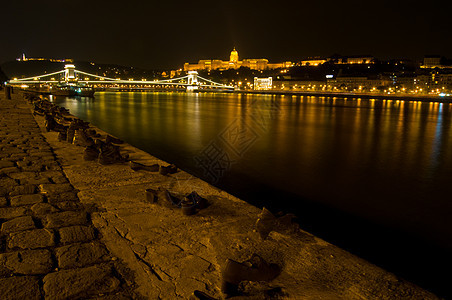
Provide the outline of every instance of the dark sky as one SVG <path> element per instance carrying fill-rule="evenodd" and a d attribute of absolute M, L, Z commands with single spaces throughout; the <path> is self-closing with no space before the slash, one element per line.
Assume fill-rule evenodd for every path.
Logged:
<path fill-rule="evenodd" d="M 52 57 L 120 64 L 151 68 L 181 68 L 184 62 L 196 62 L 200 59 L 228 59 L 230 52 L 235 45 L 241 58 L 266 58 L 273 62 L 289 60 L 294 61 L 311 56 L 327 56 L 337 53 L 344 55 L 370 54 L 380 58 L 404 58 L 419 59 L 428 54 L 437 54 L 452 58 L 452 34 L 451 1 L 349 1 L 286 1 L 282 0 L 262 1 L 180 1 L 176 0 L 148 1 L 125 0 L 121 1 L 65 1 L 35 1 L 8 0 L 2 2 L 0 9 L 1 34 L 0 39 L 0 62 L 13 60 L 23 52 L 30 57 Z"/>

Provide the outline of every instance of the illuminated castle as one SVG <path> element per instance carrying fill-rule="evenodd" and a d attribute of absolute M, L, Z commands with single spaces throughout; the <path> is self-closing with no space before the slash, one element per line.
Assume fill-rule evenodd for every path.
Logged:
<path fill-rule="evenodd" d="M 216 59 L 206 60 L 199 60 L 197 64 L 193 64 L 187 63 L 184 64 L 184 71 L 207 70 L 218 70 L 237 69 L 241 67 L 247 67 L 254 70 L 276 69 L 279 68 L 287 68 L 293 66 L 293 62 L 273 63 L 269 63 L 267 59 L 245 59 L 240 62 L 238 52 L 235 48 L 231 52 L 229 61 L 225 61 Z"/>

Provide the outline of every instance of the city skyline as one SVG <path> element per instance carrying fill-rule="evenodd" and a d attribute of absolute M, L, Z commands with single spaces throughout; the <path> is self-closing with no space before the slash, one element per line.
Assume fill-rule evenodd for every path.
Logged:
<path fill-rule="evenodd" d="M 4 4 L 5 14 L 2 19 L 4 45 L 0 50 L 0 63 L 13 60 L 22 53 L 35 57 L 69 57 L 75 60 L 92 60 L 104 63 L 114 63 L 152 68 L 176 69 L 186 63 L 216 57 L 226 59 L 232 47 L 236 47 L 243 57 L 267 58 L 271 61 L 289 61 L 314 56 L 326 57 L 336 53 L 344 55 L 357 55 L 370 54 L 380 59 L 397 58 L 420 59 L 425 55 L 437 54 L 448 57 L 452 57 L 452 42 L 448 37 L 447 4 L 440 7 L 432 3 L 421 10 L 408 1 L 386 2 L 375 5 L 356 1 L 288 4 L 276 3 L 265 5 L 253 1 L 245 3 L 228 2 L 214 3 L 199 1 L 195 3 L 172 2 L 168 3 L 113 2 L 103 3 L 93 3 L 86 1 L 63 3 L 55 1 L 39 2 L 24 1 Z"/>

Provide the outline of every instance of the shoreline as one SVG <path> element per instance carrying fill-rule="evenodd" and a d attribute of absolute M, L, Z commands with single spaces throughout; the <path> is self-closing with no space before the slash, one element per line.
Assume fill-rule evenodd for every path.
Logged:
<path fill-rule="evenodd" d="M 196 249 L 204 254 L 193 260 L 208 261 L 215 270 L 215 275 L 203 273 L 198 275 L 197 281 L 205 281 L 206 286 L 211 286 L 206 291 L 217 297 L 221 297 L 218 280 L 225 260 L 232 257 L 241 261 L 250 254 L 250 250 L 256 250 L 268 260 L 272 261 L 279 260 L 271 254 L 275 251 L 289 260 L 281 263 L 292 270 L 282 279 L 277 281 L 289 294 L 288 298 L 324 296 L 351 297 L 348 289 L 354 286 L 353 296 L 361 295 L 371 299 L 369 292 L 376 293 L 383 298 L 391 298 L 407 289 L 416 294 L 422 290 L 384 270 L 301 230 L 298 236 L 282 235 L 272 231 L 270 236 L 271 240 L 263 241 L 258 237 L 255 229 L 251 231 L 260 213 L 259 209 L 209 184 L 182 171 L 174 176 L 164 177 L 158 174 L 133 172 L 126 166 L 122 165 L 101 166 L 94 162 L 84 162 L 81 156 L 82 148 L 57 140 L 55 132 L 43 133 L 60 160 L 63 170 L 74 187 L 80 190 L 79 195 L 82 202 L 88 205 L 99 205 L 103 213 L 93 215 L 93 222 L 102 234 L 110 251 L 123 260 L 139 275 L 142 285 L 140 291 L 154 298 L 155 294 L 150 292 L 146 286 L 150 284 L 155 287 L 157 283 L 145 278 L 154 270 L 160 279 L 168 277 L 168 268 L 173 269 L 170 256 L 162 254 L 150 257 L 149 239 L 153 240 L 150 245 L 163 244 L 169 239 L 173 243 L 166 243 L 165 249 L 175 244 L 185 252 L 192 247 L 188 245 L 195 240 L 208 238 L 208 243 L 197 241 L 205 246 Z M 212 206 L 195 216 L 184 217 L 175 209 L 166 209 L 147 203 L 143 203 L 145 187 L 150 185 L 154 188 L 156 184 L 170 187 L 177 192 L 187 193 L 194 188 L 211 201 Z M 168 164 L 147 153 L 127 144 L 120 147 L 136 161 L 149 164 L 155 163 Z M 196 229 L 188 229 L 188 241 L 186 236 L 187 232 L 178 233 L 176 239 L 171 235 L 162 234 L 158 240 L 146 237 L 146 233 L 166 231 L 172 232 L 185 223 Z M 312 287 L 320 284 L 316 280 L 338 281 L 339 272 L 345 268 L 348 277 L 345 290 L 342 282 L 332 284 L 334 288 L 326 286 Z M 305 278 L 307 265 L 313 271 L 322 273 L 328 271 L 320 278 Z M 392 287 L 398 281 L 396 291 L 382 290 L 381 279 L 390 281 Z M 160 216 L 160 222 L 146 225 L 148 217 L 156 214 Z M 144 273 L 138 269 L 140 262 L 151 266 L 151 270 Z M 313 255 L 323 257 L 318 270 L 312 260 Z M 355 277 L 361 272 L 369 274 L 370 278 Z M 189 296 L 189 291 L 180 287 L 179 293 Z M 157 257 L 170 262 L 156 262 Z M 195 233 L 199 230 L 204 234 L 200 237 Z M 36 117 L 42 127 L 42 117 Z M 297 284 L 285 284 L 286 279 Z M 299 286 L 300 282 L 308 283 L 307 286 Z M 92 126 L 103 135 L 108 134 Z M 300 260 L 298 249 L 304 254 Z M 433 295 L 423 297 L 435 299 Z M 214 230 L 208 230 L 213 223 Z M 277 251 L 283 245 L 284 251 Z M 193 288 L 200 287 L 189 283 Z M 159 266 L 156 272 L 155 265 Z"/>
<path fill-rule="evenodd" d="M 276 95 L 305 96 L 309 96 L 347 98 L 367 99 L 390 100 L 410 101 L 414 102 L 418 101 L 425 102 L 452 103 L 452 96 L 424 95 L 400 94 L 363 93 L 333 92 L 309 91 L 296 91 L 274 90 L 265 91 L 249 90 L 202 90 L 202 89 L 195 92 L 209 93 L 213 92 L 226 93 L 249 94 Z M 98 92 L 187 92 L 183 89 L 140 89 L 130 90 L 118 88 L 113 89 L 106 89 L 95 91 Z M 44 95 L 50 95 L 50 93 L 41 91 L 20 89 L 15 87 L 14 91 L 34 93 Z"/>
<path fill-rule="evenodd" d="M 417 101 L 426 102 L 452 103 L 452 96 L 444 96 L 444 97 L 436 95 L 422 95 L 400 94 L 360 93 L 333 92 L 329 92 L 313 91 L 313 92 L 276 90 L 266 91 L 244 90 L 237 90 L 233 93 L 248 94 L 246 93 L 253 94 L 276 95 L 285 95 L 308 96 L 329 97 L 352 98 L 374 99 L 387 100 Z"/>

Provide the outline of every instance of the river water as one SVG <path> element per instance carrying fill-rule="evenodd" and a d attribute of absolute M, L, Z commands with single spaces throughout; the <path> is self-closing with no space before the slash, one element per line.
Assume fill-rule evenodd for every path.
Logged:
<path fill-rule="evenodd" d="M 259 207 L 265 206 L 274 211 L 292 212 L 296 214 L 301 227 L 372 262 L 440 294 L 447 293 L 447 281 L 440 274 L 441 270 L 449 271 L 452 246 L 452 131 L 451 126 L 452 104 L 347 98 L 223 93 L 126 93 L 97 92 L 94 98 L 52 98 L 56 103 L 70 109 L 71 113 L 116 136 L 221 188 Z"/>

